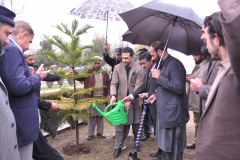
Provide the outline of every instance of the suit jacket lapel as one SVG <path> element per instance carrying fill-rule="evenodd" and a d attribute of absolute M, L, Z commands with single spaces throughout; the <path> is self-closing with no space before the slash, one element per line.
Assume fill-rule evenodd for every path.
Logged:
<path fill-rule="evenodd" d="M 124 77 L 126 76 L 127 77 L 127 73 L 126 73 L 126 70 L 125 67 L 123 63 L 121 63 L 121 68 L 120 68 L 121 70 L 119 71 L 121 73 L 122 72 L 122 74 L 126 75 Z M 127 78 L 124 78 L 125 81 L 125 84 L 127 84 L 128 87 L 128 81 L 127 81 Z M 121 70 L 123 70 L 121 71 Z"/>
<path fill-rule="evenodd" d="M 129 72 L 128 83 L 128 87 L 130 85 L 130 81 L 133 73 L 135 69 L 135 63 L 133 61 Z"/>
<path fill-rule="evenodd" d="M 153 79 L 151 75 L 149 81 L 147 88 L 149 89 L 147 90 L 149 90 L 152 79 Z"/>
<path fill-rule="evenodd" d="M 170 53 L 167 58 L 165 60 L 162 71 L 161 70 L 161 74 L 164 74 L 165 71 L 169 61 L 170 61 L 171 57 Z"/>
<path fill-rule="evenodd" d="M 215 66 L 217 62 L 218 61 L 212 61 L 212 63 L 206 77 L 204 81 L 205 84 L 208 80 L 210 76 L 212 71 L 213 71 L 213 69 Z"/>
<path fill-rule="evenodd" d="M 145 89 L 146 87 L 147 89 L 147 81 L 148 77 L 147 76 L 149 75 L 149 71 L 146 71 L 144 78 Z"/>
<path fill-rule="evenodd" d="M 208 102 L 208 104 L 206 104 L 204 114 L 203 112 L 203 116 L 207 110 L 208 110 L 210 105 L 212 102 L 213 98 L 215 95 L 218 89 L 219 85 L 219 84 L 221 81 L 226 75 L 229 71 L 231 68 L 230 66 L 229 70 L 228 68 L 223 75 L 223 77 L 222 76 L 218 83 L 216 88 L 213 90 L 213 94 L 209 97 L 208 96 L 209 100 L 207 100 Z"/>

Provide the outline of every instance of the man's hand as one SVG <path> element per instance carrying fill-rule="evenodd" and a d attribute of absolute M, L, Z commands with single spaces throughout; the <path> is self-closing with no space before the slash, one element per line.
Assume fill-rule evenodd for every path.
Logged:
<path fill-rule="evenodd" d="M 161 71 L 160 70 L 154 69 L 152 73 L 152 77 L 156 79 L 158 79 L 159 75 L 160 77 Z"/>
<path fill-rule="evenodd" d="M 41 78 L 42 81 L 50 72 L 51 71 L 42 71 L 43 67 L 44 67 L 44 63 L 43 65 L 42 63 L 36 72 L 36 74 L 39 74 Z"/>
<path fill-rule="evenodd" d="M 51 110 L 56 111 L 60 111 L 61 110 L 60 105 L 56 103 L 52 103 L 51 108 Z"/>
<path fill-rule="evenodd" d="M 104 51 L 104 55 L 107 56 L 109 48 L 109 46 L 107 42 L 106 41 L 103 47 Z"/>
<path fill-rule="evenodd" d="M 191 75 L 190 76 L 186 75 L 186 81 L 189 82 L 190 82 L 191 79 L 195 79 L 195 76 Z"/>
<path fill-rule="evenodd" d="M 142 99 L 146 99 L 147 97 L 146 98 L 147 93 L 142 93 L 137 95 Z"/>
<path fill-rule="evenodd" d="M 122 99 L 123 103 L 125 103 L 131 101 L 131 97 L 129 96 L 126 97 Z"/>
<path fill-rule="evenodd" d="M 152 105 L 156 99 L 155 95 L 154 94 L 150 96 L 146 101 L 149 101 Z"/>
<path fill-rule="evenodd" d="M 131 101 L 127 101 L 129 102 L 125 103 L 125 109 L 128 110 L 130 109 L 131 105 Z"/>
<path fill-rule="evenodd" d="M 110 102 L 110 104 L 112 104 L 116 102 L 116 97 L 114 96 L 112 96 Z"/>
<path fill-rule="evenodd" d="M 78 74 L 78 73 L 74 68 L 74 72 L 73 70 L 72 67 L 71 70 L 64 75 L 68 75 L 71 74 L 69 75 Z"/>
<path fill-rule="evenodd" d="M 34 68 L 29 66 L 30 71 L 32 76 L 34 75 Z"/>
<path fill-rule="evenodd" d="M 202 84 L 203 84 L 203 80 L 198 78 L 194 78 L 196 79 L 192 79 L 190 80 L 191 84 L 192 85 L 190 85 L 192 90 L 196 92 L 199 92 L 199 89 Z"/>

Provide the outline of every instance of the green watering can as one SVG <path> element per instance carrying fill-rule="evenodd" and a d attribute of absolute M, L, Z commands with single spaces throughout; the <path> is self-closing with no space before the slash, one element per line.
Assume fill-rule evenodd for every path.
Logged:
<path fill-rule="evenodd" d="M 103 112 L 98 108 L 97 107 L 94 103 L 92 103 L 93 107 L 94 108 L 107 120 L 110 124 L 115 126 L 117 125 L 124 124 L 128 122 L 128 117 L 127 119 L 128 112 L 127 110 L 127 114 L 124 109 L 125 105 L 124 105 L 123 101 L 120 101 L 116 102 L 116 105 L 111 111 L 107 112 L 108 108 L 113 105 L 109 104 L 106 108 L 104 112 Z"/>

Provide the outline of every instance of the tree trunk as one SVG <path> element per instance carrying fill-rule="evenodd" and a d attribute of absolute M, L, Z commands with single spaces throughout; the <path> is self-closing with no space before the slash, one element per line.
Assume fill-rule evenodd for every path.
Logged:
<path fill-rule="evenodd" d="M 76 148 L 78 154 L 79 152 L 79 131 L 78 122 L 78 118 L 76 121 Z M 74 93 L 76 93 L 76 87 L 75 78 L 73 79 L 74 89 Z M 75 106 L 77 103 L 77 98 L 75 94 L 74 98 L 75 102 Z M 72 70 L 73 68 L 73 72 L 75 75 L 75 71 L 73 66 Z"/>

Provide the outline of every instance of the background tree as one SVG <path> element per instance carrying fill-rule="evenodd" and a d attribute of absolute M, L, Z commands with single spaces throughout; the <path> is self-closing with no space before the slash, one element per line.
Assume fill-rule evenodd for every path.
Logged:
<path fill-rule="evenodd" d="M 90 58 L 90 57 L 99 56 L 103 58 L 104 49 L 103 48 L 105 41 L 106 43 L 105 37 L 104 35 L 99 33 L 95 33 L 93 38 L 92 41 L 93 47 L 90 49 L 84 51 L 84 56 Z M 101 62 L 103 63 L 103 65 L 107 63 L 105 61 Z"/>
<path fill-rule="evenodd" d="M 37 50 L 35 57 L 35 64 L 39 66 L 43 63 L 45 68 L 49 68 L 50 66 L 55 64 L 55 61 L 52 60 L 48 58 L 46 54 L 44 53 L 42 53 L 46 50 L 53 51 L 52 44 L 47 41 L 47 40 L 49 37 L 45 35 L 44 36 L 44 37 L 42 41 L 40 43 L 41 49 Z"/>
<path fill-rule="evenodd" d="M 15 20 L 19 19 L 24 13 L 25 11 L 26 13 L 27 8 L 25 2 L 26 1 L 14 0 L 0 0 L 0 4 L 4 6 L 13 11 L 16 15 L 16 16 Z"/>
<path fill-rule="evenodd" d="M 108 103 L 109 99 L 106 97 L 102 97 L 82 99 L 84 95 L 90 95 L 93 90 L 101 89 L 105 87 L 105 86 L 98 88 L 94 87 L 80 90 L 81 91 L 76 92 L 76 87 L 75 80 L 79 78 L 84 78 L 92 76 L 106 71 L 107 70 L 100 70 L 91 74 L 88 73 L 92 68 L 92 66 L 85 66 L 85 70 L 78 73 L 75 72 L 74 68 L 79 65 L 89 63 L 98 59 L 83 57 L 83 50 L 92 48 L 94 46 L 80 46 L 80 35 L 87 33 L 87 30 L 94 27 L 89 25 L 85 25 L 82 29 L 78 29 L 79 24 L 77 20 L 73 20 L 70 30 L 68 26 L 69 25 L 61 23 L 61 25 L 57 25 L 56 28 L 65 34 L 70 37 L 71 41 L 69 42 L 64 42 L 63 39 L 56 35 L 49 39 L 47 41 L 54 45 L 58 48 L 64 52 L 64 54 L 58 54 L 51 50 L 45 50 L 44 53 L 47 54 L 48 58 L 52 59 L 52 60 L 60 62 L 70 66 L 74 73 L 73 75 L 64 75 L 68 72 L 66 70 L 58 69 L 58 73 L 61 77 L 66 78 L 73 79 L 74 85 L 74 94 L 70 95 L 75 99 L 67 98 L 62 97 L 60 101 L 54 101 L 60 104 L 62 109 L 60 112 L 63 116 L 63 121 L 71 117 L 76 121 L 76 145 L 77 153 L 79 153 L 79 137 L 78 120 L 85 120 L 91 115 L 87 111 L 88 108 L 92 107 L 92 101 L 96 104 L 103 103 Z"/>

